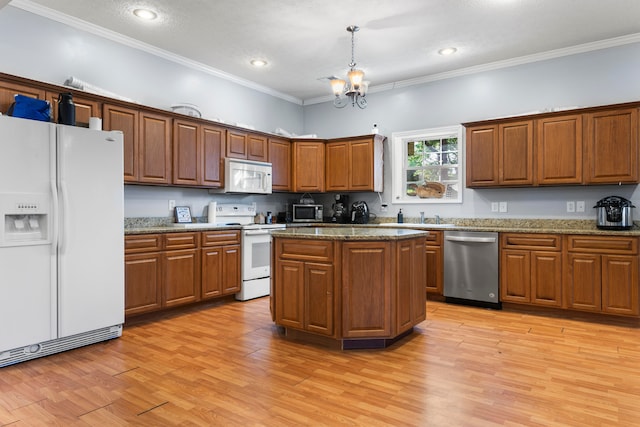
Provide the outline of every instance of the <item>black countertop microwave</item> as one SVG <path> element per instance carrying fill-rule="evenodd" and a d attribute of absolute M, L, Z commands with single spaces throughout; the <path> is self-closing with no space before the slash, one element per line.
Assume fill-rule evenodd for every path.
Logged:
<path fill-rule="evenodd" d="M 292 204 L 292 222 L 323 222 L 323 205 L 313 204 Z"/>

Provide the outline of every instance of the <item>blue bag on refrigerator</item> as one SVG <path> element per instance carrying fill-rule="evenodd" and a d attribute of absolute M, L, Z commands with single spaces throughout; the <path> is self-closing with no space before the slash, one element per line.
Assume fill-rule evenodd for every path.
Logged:
<path fill-rule="evenodd" d="M 51 110 L 49 102 L 47 101 L 16 94 L 14 97 L 14 102 L 9 109 L 8 114 L 10 116 L 29 119 L 49 122 L 51 119 Z"/>

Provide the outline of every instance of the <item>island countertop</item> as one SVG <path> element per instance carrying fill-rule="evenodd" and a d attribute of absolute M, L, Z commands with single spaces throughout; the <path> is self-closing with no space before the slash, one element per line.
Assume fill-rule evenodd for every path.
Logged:
<path fill-rule="evenodd" d="M 424 230 L 388 228 L 378 227 L 347 227 L 343 226 L 339 227 L 324 227 L 303 227 L 289 228 L 282 230 L 272 230 L 271 235 L 275 237 L 304 239 L 325 240 L 340 240 L 344 241 L 365 240 L 369 241 L 374 240 L 400 240 L 413 238 L 428 235 L 428 231 Z"/>

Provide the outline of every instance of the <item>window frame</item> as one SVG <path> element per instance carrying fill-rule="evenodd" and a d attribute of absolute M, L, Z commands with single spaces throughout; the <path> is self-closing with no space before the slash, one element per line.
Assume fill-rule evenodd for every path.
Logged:
<path fill-rule="evenodd" d="M 464 134 L 462 125 L 447 126 L 417 130 L 397 132 L 392 133 L 392 145 L 391 149 L 392 165 L 392 204 L 461 204 L 464 185 Z M 451 135 L 456 135 L 458 139 L 458 193 L 457 198 L 453 199 L 435 198 L 422 198 L 406 195 L 403 187 L 404 176 L 406 176 L 406 171 L 404 162 L 406 158 L 406 143 L 413 140 L 421 140 L 440 139 Z"/>

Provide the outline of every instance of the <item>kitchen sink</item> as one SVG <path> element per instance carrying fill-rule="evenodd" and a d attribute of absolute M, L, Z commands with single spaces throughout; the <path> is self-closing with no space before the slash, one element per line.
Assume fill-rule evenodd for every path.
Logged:
<path fill-rule="evenodd" d="M 389 227 L 404 228 L 420 227 L 421 228 L 431 228 L 435 229 L 440 228 L 451 228 L 456 226 L 452 223 L 422 223 L 424 224 L 416 223 L 382 223 L 378 225 Z"/>

